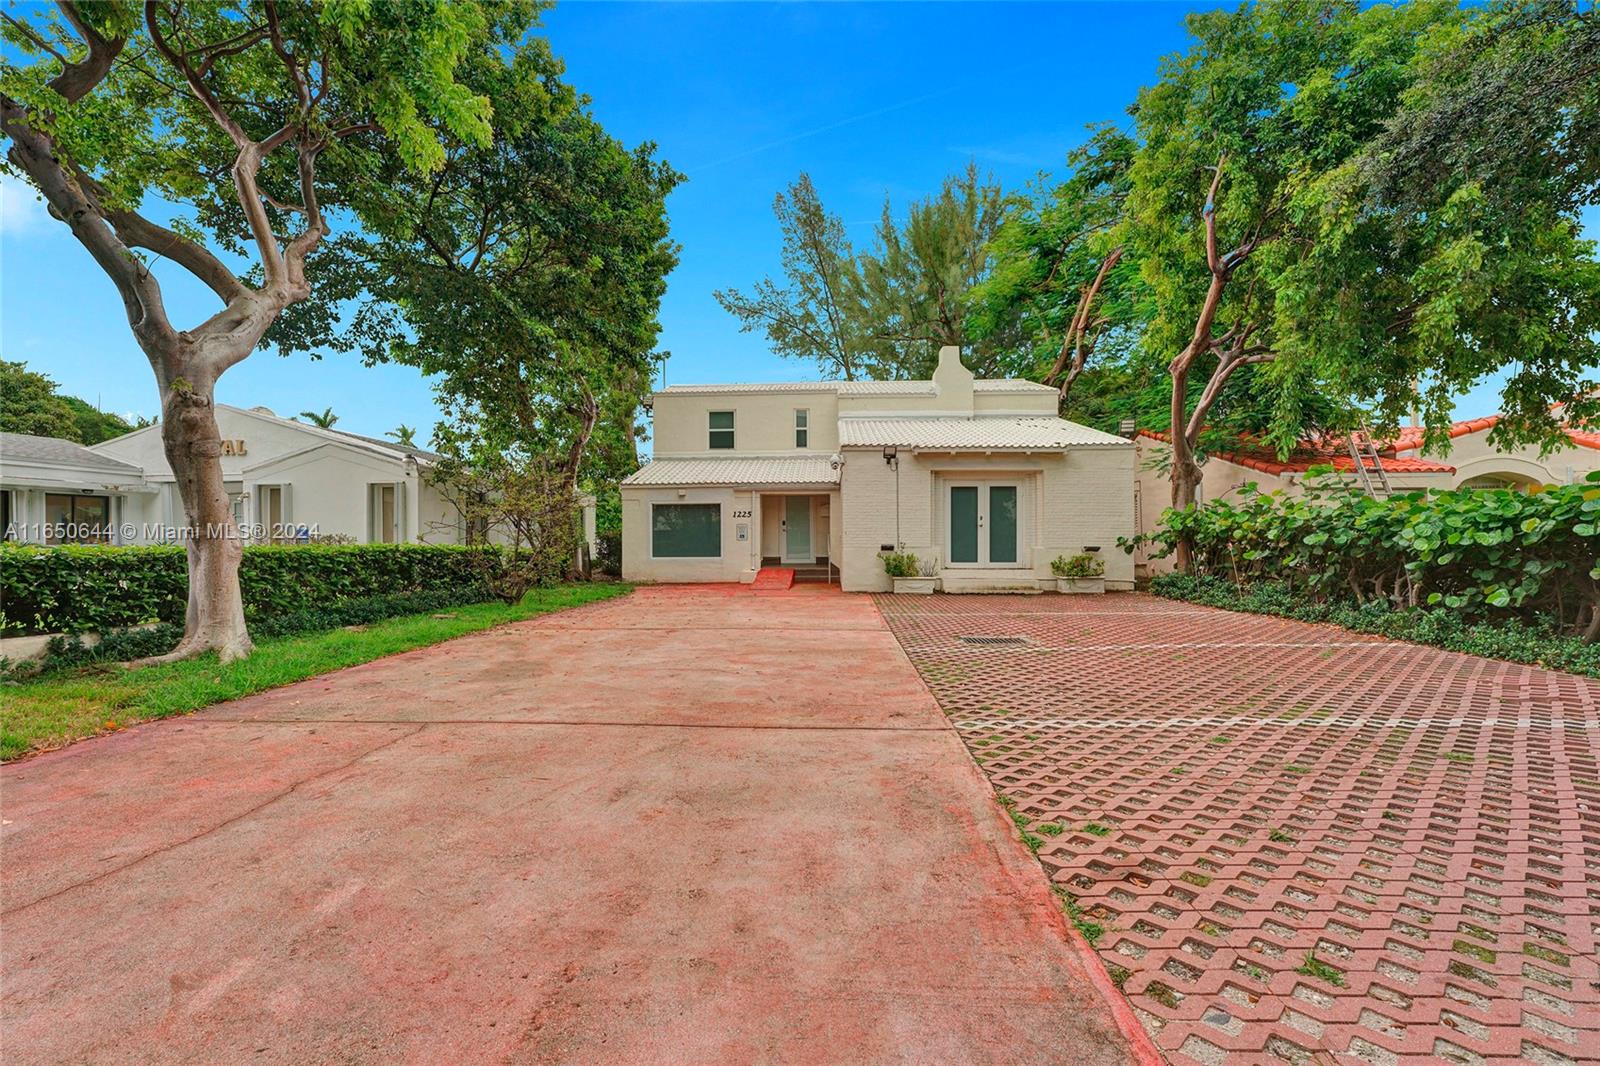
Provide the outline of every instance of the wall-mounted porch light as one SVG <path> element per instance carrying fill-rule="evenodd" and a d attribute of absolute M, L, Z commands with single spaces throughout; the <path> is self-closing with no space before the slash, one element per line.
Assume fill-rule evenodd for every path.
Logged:
<path fill-rule="evenodd" d="M 897 446 L 887 446 L 883 448 L 882 454 L 886 464 L 894 464 L 897 458 Z"/>

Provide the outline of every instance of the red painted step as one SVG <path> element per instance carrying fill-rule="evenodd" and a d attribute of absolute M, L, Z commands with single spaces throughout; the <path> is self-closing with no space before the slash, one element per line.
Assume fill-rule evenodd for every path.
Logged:
<path fill-rule="evenodd" d="M 792 587 L 796 573 L 792 568 L 772 567 L 762 567 L 755 577 L 751 587 L 757 591 L 771 591 L 786 590 Z"/>

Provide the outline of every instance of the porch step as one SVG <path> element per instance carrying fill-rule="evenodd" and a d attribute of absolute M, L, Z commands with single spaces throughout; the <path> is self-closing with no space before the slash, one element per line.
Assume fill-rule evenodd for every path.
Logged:
<path fill-rule="evenodd" d="M 802 567 L 794 568 L 794 579 L 796 583 L 831 583 L 832 576 L 828 567 Z"/>
<path fill-rule="evenodd" d="M 795 579 L 795 571 L 790 568 L 763 566 L 757 573 L 750 588 L 757 591 L 779 591 L 791 588 Z"/>
<path fill-rule="evenodd" d="M 941 591 L 948 593 L 1032 594 L 1043 591 L 1037 579 L 1032 574 L 1000 571 L 996 572 L 971 571 L 963 573 L 947 569 L 941 572 Z"/>

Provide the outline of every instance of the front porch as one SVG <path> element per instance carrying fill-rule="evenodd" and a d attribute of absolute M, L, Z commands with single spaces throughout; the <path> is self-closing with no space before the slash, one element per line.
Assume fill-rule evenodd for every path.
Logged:
<path fill-rule="evenodd" d="M 785 568 L 795 570 L 795 581 L 828 583 L 836 579 L 838 569 L 831 556 L 831 546 L 836 540 L 835 525 L 837 518 L 836 494 L 799 491 L 763 491 L 756 494 L 759 541 L 759 564 L 761 568 Z"/>

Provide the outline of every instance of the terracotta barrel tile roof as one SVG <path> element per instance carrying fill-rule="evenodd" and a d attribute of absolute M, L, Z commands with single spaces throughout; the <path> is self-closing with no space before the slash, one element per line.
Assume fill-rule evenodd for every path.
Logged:
<path fill-rule="evenodd" d="M 1243 447 L 1227 453 L 1217 453 L 1217 457 L 1237 465 L 1275 476 L 1291 473 L 1303 473 L 1316 465 L 1331 465 L 1336 472 L 1355 472 L 1355 463 L 1350 454 L 1326 447 L 1308 446 L 1298 450 L 1282 461 L 1273 448 L 1242 443 Z M 1430 460 L 1382 455 L 1383 469 L 1389 473 L 1455 473 L 1453 466 Z M 1170 443 L 1167 433 L 1140 429 L 1139 436 Z"/>

